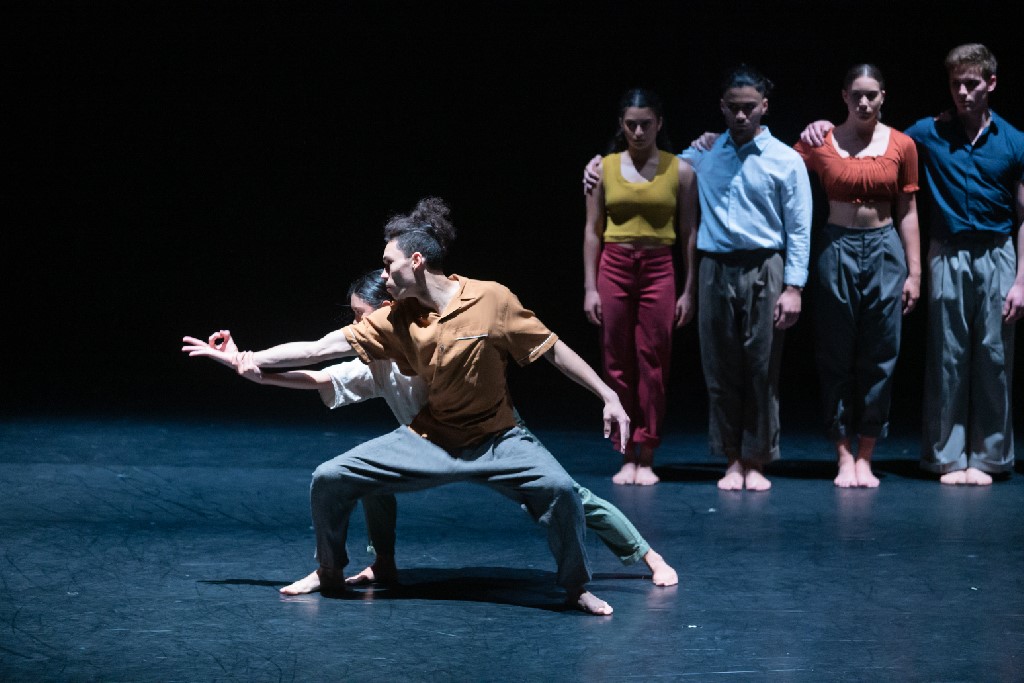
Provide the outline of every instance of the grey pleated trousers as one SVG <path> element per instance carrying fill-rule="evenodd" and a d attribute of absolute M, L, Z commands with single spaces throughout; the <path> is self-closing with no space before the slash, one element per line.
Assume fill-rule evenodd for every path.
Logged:
<path fill-rule="evenodd" d="M 816 254 L 817 287 L 813 297 L 816 338 L 815 352 L 821 385 L 826 435 L 834 442 L 856 435 L 877 438 L 887 433 L 891 393 L 891 381 L 899 350 L 902 318 L 902 290 L 908 275 L 902 241 L 892 225 L 871 229 L 858 229 L 828 224 L 822 231 L 822 242 Z"/>
<path fill-rule="evenodd" d="M 774 309 L 783 287 L 784 262 L 781 253 L 769 251 L 719 253 L 703 253 L 699 269 L 699 333 L 702 363 L 709 396 L 709 445 L 712 454 L 753 463 L 764 464 L 779 457 L 779 421 L 778 382 L 784 333 L 774 327 Z"/>
<path fill-rule="evenodd" d="M 1002 306 L 1016 273 L 1016 260 L 1012 240 L 1007 238 L 970 241 L 964 239 L 933 243 L 929 254 L 930 288 L 921 467 L 929 471 L 943 473 L 973 467 L 991 473 L 1011 471 L 1014 457 L 1011 402 L 1014 347 L 1014 326 L 1002 323 Z"/>

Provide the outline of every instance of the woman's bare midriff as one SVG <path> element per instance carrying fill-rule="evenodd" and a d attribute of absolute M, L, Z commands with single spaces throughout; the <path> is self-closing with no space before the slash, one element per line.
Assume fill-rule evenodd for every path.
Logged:
<path fill-rule="evenodd" d="M 658 241 L 648 240 L 633 240 L 635 241 L 617 242 L 608 242 L 608 244 L 613 244 L 628 249 L 649 249 L 662 248 L 666 246 L 670 246 Z"/>
<path fill-rule="evenodd" d="M 874 202 L 854 203 L 830 201 L 830 209 L 828 221 L 831 224 L 853 229 L 872 229 L 892 224 L 892 208 L 890 202 Z"/>

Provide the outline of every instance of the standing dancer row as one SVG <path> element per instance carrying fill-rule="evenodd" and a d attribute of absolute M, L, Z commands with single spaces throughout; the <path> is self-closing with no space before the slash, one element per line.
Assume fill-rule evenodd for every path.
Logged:
<path fill-rule="evenodd" d="M 708 149 L 690 148 L 680 155 L 678 200 L 682 227 L 693 223 L 700 205 L 700 224 L 695 241 L 690 229 L 679 231 L 687 238 L 684 259 L 686 280 L 684 304 L 691 305 L 696 285 L 702 362 L 709 395 L 709 437 L 711 452 L 728 460 L 727 472 L 717 485 L 723 489 L 767 490 L 772 485 L 762 472 L 766 464 L 779 457 L 778 381 L 784 331 L 798 320 L 806 277 L 810 238 L 811 196 L 808 175 L 798 154 L 772 136 L 760 120 L 767 113 L 771 82 L 756 70 L 744 65 L 730 73 L 722 87 L 721 109 L 729 131 Z M 642 202 L 644 189 L 651 195 L 656 181 L 643 188 L 644 178 L 628 178 L 633 184 L 621 207 L 605 202 L 604 212 L 594 217 L 595 198 L 588 198 L 587 241 L 604 218 L 604 240 L 617 233 L 617 224 L 628 223 L 650 236 L 652 208 Z M 659 397 L 656 407 L 623 399 L 624 406 L 638 408 L 630 417 L 633 424 L 659 422 L 663 414 L 668 351 L 655 355 L 637 343 L 636 377 L 639 383 L 659 384 L 645 393 Z M 592 160 L 584 175 L 585 189 L 597 188 L 593 195 L 615 197 L 619 191 L 620 161 L 614 155 Z M 628 140 L 633 129 L 629 117 L 639 120 L 655 118 L 661 127 L 660 111 L 650 108 L 624 111 L 620 124 Z M 604 328 L 624 323 L 640 326 L 657 323 L 632 312 L 618 319 L 604 318 Z M 660 372 L 644 371 L 645 363 L 665 358 Z M 605 345 L 605 373 L 615 357 Z M 683 308 L 676 321 L 684 323 L 693 309 Z M 621 471 L 615 483 L 654 483 L 649 480 L 623 481 Z M 638 309 L 637 295 L 624 292 Z M 701 255 L 698 276 L 694 245 Z M 601 292 L 602 308 L 615 292 L 608 296 Z M 691 188 L 696 174 L 697 193 L 682 190 Z M 626 169 L 627 155 L 622 155 L 621 168 Z M 605 331 L 605 341 L 617 335 Z"/>
<path fill-rule="evenodd" d="M 920 119 L 905 131 L 919 150 L 930 194 L 928 266 L 930 276 L 921 467 L 940 476 L 942 484 L 991 485 L 992 475 L 1013 471 L 1012 390 L 1015 322 L 1024 316 L 1024 135 L 989 108 L 989 96 L 997 85 L 997 60 L 983 44 L 965 44 L 952 49 L 944 60 L 954 109 L 938 117 Z M 801 138 L 807 146 L 827 146 L 831 124 L 822 120 L 808 127 Z"/>
<path fill-rule="evenodd" d="M 811 124 L 796 147 L 799 159 L 782 149 L 759 122 L 767 111 L 770 82 L 746 66 L 733 72 L 724 84 L 721 108 L 729 129 L 725 135 L 706 134 L 679 156 L 696 170 L 702 214 L 696 243 L 700 252 L 699 311 L 702 362 L 709 392 L 711 453 L 727 457 L 728 468 L 719 488 L 765 490 L 771 486 L 761 473 L 764 464 L 778 456 L 778 364 L 783 330 L 797 320 L 808 262 L 810 201 L 805 174 L 792 165 L 800 159 L 819 176 L 829 200 L 829 217 L 816 247 L 816 357 L 822 384 L 827 435 L 836 447 L 839 487 L 879 485 L 870 465 L 876 442 L 887 432 L 892 376 L 899 349 L 902 316 L 913 310 L 921 293 L 921 263 L 916 200 L 919 146 L 935 210 L 931 211 L 929 334 L 922 466 L 949 484 L 990 484 L 991 474 L 1011 471 L 1013 458 L 1011 392 L 1014 322 L 1024 316 L 1024 136 L 988 108 L 988 95 L 996 85 L 996 60 L 984 46 L 973 44 L 954 48 L 945 61 L 956 112 L 918 122 L 904 134 L 880 123 L 880 110 L 885 98 L 884 78 L 875 66 L 855 65 L 843 81 L 842 95 L 848 110 L 846 121 L 835 129 L 826 121 Z M 591 162 L 584 174 L 585 189 L 615 186 L 619 164 L 611 157 Z M 605 242 L 621 221 L 608 206 L 603 214 Z M 638 373 L 638 383 L 660 381 L 663 397 L 665 373 Z M 603 216 L 593 217 L 589 197 L 586 243 Z M 693 297 L 689 276 L 698 267 L 687 257 L 685 295 Z M 780 258 L 785 261 L 781 276 L 763 267 Z M 614 358 L 604 330 L 606 374 Z M 775 330 L 767 327 L 765 309 L 774 311 Z M 593 258 L 590 246 L 585 247 L 585 273 Z M 624 109 L 619 124 L 627 134 L 630 128 Z M 661 125 L 660 109 L 645 112 Z M 584 280 L 589 302 L 592 277 Z M 637 201 L 626 206 L 643 215 Z M 659 393 L 631 387 L 625 391 Z M 682 205 L 680 216 L 693 211 Z"/>

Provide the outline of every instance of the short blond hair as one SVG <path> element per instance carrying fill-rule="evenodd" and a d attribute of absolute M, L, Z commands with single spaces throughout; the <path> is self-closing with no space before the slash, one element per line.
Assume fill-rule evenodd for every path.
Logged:
<path fill-rule="evenodd" d="M 951 74 L 956 70 L 965 67 L 979 67 L 985 79 L 995 75 L 997 70 L 997 62 L 995 57 L 988 48 L 980 43 L 960 45 L 954 48 L 948 53 L 945 59 L 945 65 L 947 72 Z"/>

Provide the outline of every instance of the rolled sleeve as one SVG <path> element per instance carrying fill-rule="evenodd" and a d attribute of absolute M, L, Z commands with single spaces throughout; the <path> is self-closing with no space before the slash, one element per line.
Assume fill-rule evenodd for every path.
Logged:
<path fill-rule="evenodd" d="M 404 346 L 395 331 L 403 324 L 398 318 L 401 314 L 395 307 L 385 306 L 373 312 L 358 322 L 347 326 L 342 330 L 359 359 L 365 364 L 377 360 L 395 360 L 405 374 L 416 374 L 408 365 Z"/>
<path fill-rule="evenodd" d="M 353 360 L 327 367 L 323 370 L 329 375 L 331 382 L 331 392 L 321 392 L 321 397 L 327 407 L 334 409 L 381 396 L 380 390 L 374 378 L 369 365 Z"/>
<path fill-rule="evenodd" d="M 532 311 L 524 307 L 515 295 L 509 293 L 505 312 L 503 330 L 510 356 L 521 366 L 525 366 L 536 360 L 553 347 L 558 340 L 557 335 L 550 331 L 536 316 Z"/>
<path fill-rule="evenodd" d="M 898 180 L 901 193 L 911 193 L 916 192 L 920 189 L 919 180 L 919 160 L 916 146 L 912 139 L 907 136 L 901 136 L 900 145 L 901 161 L 899 169 L 899 176 Z M 893 134 L 898 133 L 892 130 Z"/>

